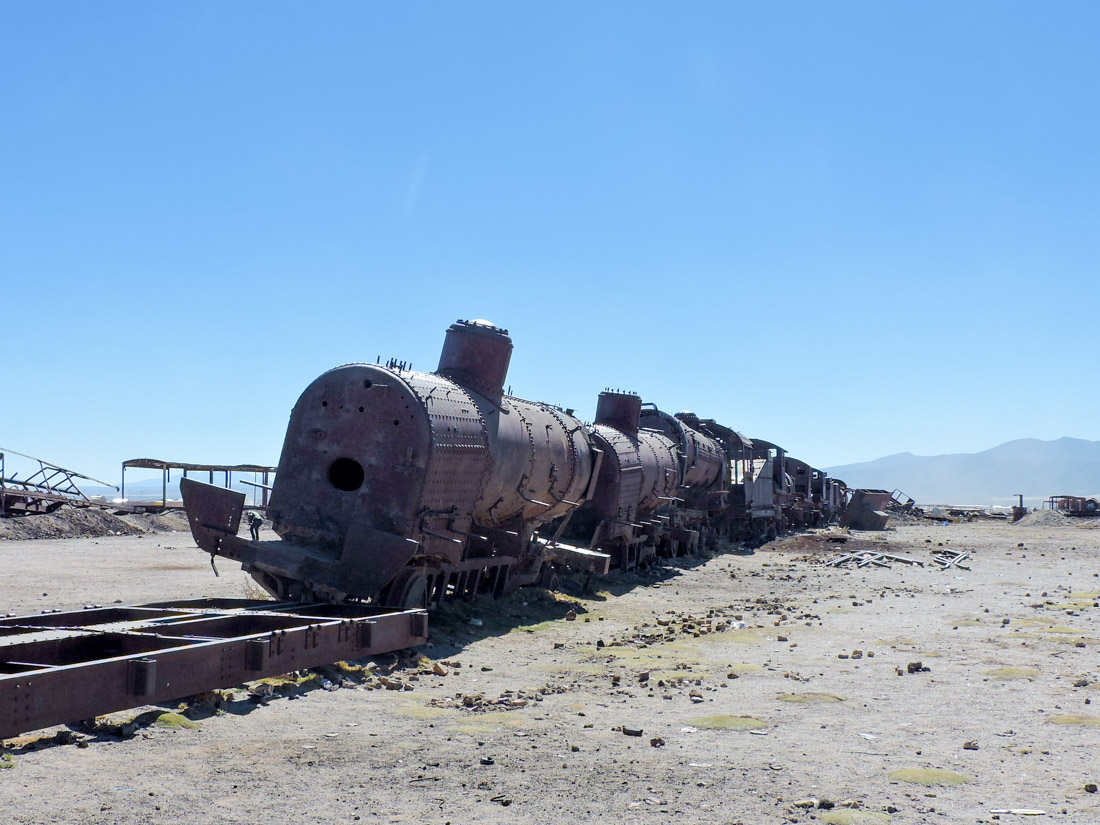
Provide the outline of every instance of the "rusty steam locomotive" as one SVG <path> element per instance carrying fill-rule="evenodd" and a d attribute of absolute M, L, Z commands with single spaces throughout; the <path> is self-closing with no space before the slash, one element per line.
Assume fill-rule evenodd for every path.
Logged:
<path fill-rule="evenodd" d="M 606 391 L 599 396 L 594 425 L 585 425 L 571 411 L 506 395 L 504 387 L 513 345 L 507 331 L 484 321 L 457 321 L 447 331 L 438 369 L 433 373 L 416 372 L 399 363 L 345 365 L 322 374 L 303 392 L 292 412 L 267 512 L 280 541 L 251 541 L 237 536 L 244 495 L 184 478 L 181 487 L 193 535 L 204 551 L 236 560 L 276 599 L 371 602 L 394 607 L 429 606 L 447 598 L 498 595 L 524 584 L 552 584 L 559 569 L 596 573 L 646 564 L 656 557 L 692 554 L 764 538 L 784 529 L 832 521 L 846 504 L 846 486 L 767 441 L 745 438 L 731 428 L 685 411 L 672 416 L 631 393 Z"/>

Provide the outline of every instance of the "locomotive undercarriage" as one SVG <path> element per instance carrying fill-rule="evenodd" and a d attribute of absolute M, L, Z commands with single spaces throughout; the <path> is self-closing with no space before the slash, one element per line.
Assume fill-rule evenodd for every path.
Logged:
<path fill-rule="evenodd" d="M 618 536 L 600 543 L 601 553 L 524 530 L 489 529 L 471 534 L 471 547 L 480 547 L 460 562 L 437 556 L 414 556 L 370 601 L 381 606 L 400 609 L 429 608 L 447 601 L 502 597 L 525 585 L 557 589 L 560 575 L 566 572 L 606 574 L 610 569 L 632 570 L 658 563 L 660 559 L 695 556 L 728 550 L 734 543 L 759 544 L 775 538 L 789 526 L 781 511 L 734 519 L 729 512 L 671 507 L 642 524 L 617 524 Z M 353 592 L 300 577 L 287 577 L 264 563 L 263 558 L 283 542 L 253 542 L 223 535 L 217 553 L 241 560 L 244 568 L 274 599 L 337 603 L 368 601 Z M 545 536 L 554 536 L 561 525 L 553 522 L 544 529 Z M 600 523 L 590 540 L 594 546 L 606 524 Z"/>

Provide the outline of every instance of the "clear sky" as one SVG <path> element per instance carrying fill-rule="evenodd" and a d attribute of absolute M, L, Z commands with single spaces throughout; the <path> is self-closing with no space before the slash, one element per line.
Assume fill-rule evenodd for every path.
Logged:
<path fill-rule="evenodd" d="M 928 454 L 981 450 L 1016 437 L 1100 439 L 1095 351 L 1100 196 L 1100 5 L 1083 2 L 617 2 L 21 3 L 0 1 L 0 444 L 114 481 L 125 458 L 144 456 L 201 462 L 277 462 L 289 409 L 312 378 L 338 364 L 395 356 L 434 369 L 446 327 L 457 318 L 487 318 L 510 330 L 515 343 L 510 380 L 515 394 L 575 408 L 588 418 L 603 387 L 630 388 L 669 411 L 690 408 L 824 467 L 904 451 Z"/>

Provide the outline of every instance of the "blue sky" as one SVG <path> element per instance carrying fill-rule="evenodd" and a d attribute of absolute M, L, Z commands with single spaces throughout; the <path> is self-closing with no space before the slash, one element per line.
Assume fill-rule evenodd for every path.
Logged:
<path fill-rule="evenodd" d="M 277 462 L 289 409 L 311 379 L 338 364 L 394 356 L 434 369 L 445 329 L 455 318 L 486 317 L 511 331 L 515 344 L 510 381 L 516 394 L 591 412 L 603 386 L 629 388 L 669 410 L 689 408 L 781 445 L 819 467 L 905 451 L 927 454 L 980 450 L 1017 437 L 1100 439 L 1094 366 L 1095 266 L 1100 250 L 1099 7 L 1084 2 L 588 3 L 6 3 L 0 5 L 0 315 L 7 358 L 0 389 L 0 444 L 113 480 L 124 458 L 148 456 L 200 462 Z"/>

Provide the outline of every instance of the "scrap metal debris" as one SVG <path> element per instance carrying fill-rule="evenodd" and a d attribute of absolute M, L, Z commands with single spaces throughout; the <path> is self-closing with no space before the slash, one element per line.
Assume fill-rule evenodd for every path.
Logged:
<path fill-rule="evenodd" d="M 937 565 L 940 570 L 946 570 L 953 567 L 969 571 L 970 568 L 960 563 L 970 557 L 970 551 L 944 550 L 932 550 L 932 560 Z"/>
<path fill-rule="evenodd" d="M 889 568 L 895 562 L 912 566 L 924 567 L 925 563 L 917 559 L 874 550 L 862 549 L 841 555 L 824 562 L 828 566 L 846 568 L 850 565 L 860 568 L 872 566 Z M 968 571 L 971 569 L 961 563 L 970 557 L 970 551 L 960 551 L 945 549 L 932 550 L 932 562 L 939 571 L 955 568 Z"/>
<path fill-rule="evenodd" d="M 856 567 L 866 567 L 870 566 L 889 567 L 895 562 L 923 567 L 924 563 L 916 559 L 883 552 L 863 550 L 848 553 L 827 561 L 825 565 L 837 567 L 846 567 L 850 564 L 855 564 Z"/>
<path fill-rule="evenodd" d="M 0 515 L 50 513 L 67 504 L 78 506 L 87 506 L 94 503 L 77 487 L 76 480 L 90 481 L 117 490 L 118 488 L 105 482 L 59 466 L 33 456 L 0 447 Z M 21 457 L 31 466 L 38 465 L 27 478 L 18 479 L 19 472 L 7 473 L 5 454 Z"/>

